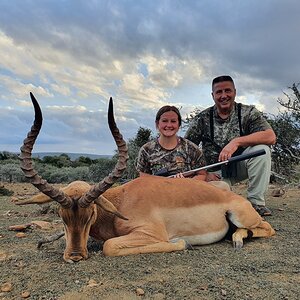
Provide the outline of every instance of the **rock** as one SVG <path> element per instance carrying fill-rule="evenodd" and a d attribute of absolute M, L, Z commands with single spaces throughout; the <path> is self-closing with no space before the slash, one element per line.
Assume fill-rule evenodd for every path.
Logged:
<path fill-rule="evenodd" d="M 139 288 L 137 288 L 136 291 L 137 296 L 143 296 L 145 293 L 143 289 Z"/>
<path fill-rule="evenodd" d="M 9 282 L 5 282 L 7 283 L 2 284 L 1 289 L 2 292 L 10 292 L 12 289 L 12 284 Z"/>
<path fill-rule="evenodd" d="M 26 234 L 23 232 L 18 232 L 16 235 L 17 238 L 22 238 L 26 237 Z"/>
<path fill-rule="evenodd" d="M 0 261 L 6 260 L 8 258 L 8 254 L 4 251 L 0 250 Z"/>
<path fill-rule="evenodd" d="M 21 297 L 23 298 L 27 298 L 30 297 L 30 292 L 28 291 L 24 291 L 21 293 Z"/>
<path fill-rule="evenodd" d="M 271 194 L 271 196 L 276 197 L 281 197 L 285 194 L 285 190 L 282 188 L 278 188 L 280 189 L 274 189 Z"/>
<path fill-rule="evenodd" d="M 19 225 L 12 225 L 8 227 L 8 230 L 15 231 L 24 231 L 32 225 L 30 224 L 23 224 Z"/>
<path fill-rule="evenodd" d="M 156 293 L 158 294 L 153 295 L 153 300 L 164 300 L 166 298 L 164 294 L 160 293 Z"/>
<path fill-rule="evenodd" d="M 95 281 L 97 280 L 91 279 L 90 279 L 87 286 L 89 287 L 93 287 L 98 285 L 99 284 Z"/>

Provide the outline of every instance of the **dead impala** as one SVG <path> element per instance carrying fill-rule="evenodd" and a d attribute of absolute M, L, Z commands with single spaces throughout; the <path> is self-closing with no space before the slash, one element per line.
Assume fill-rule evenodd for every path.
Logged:
<path fill-rule="evenodd" d="M 43 193 L 21 202 L 17 205 L 46 203 L 54 200 L 60 204 L 59 212 L 64 224 L 66 243 L 64 254 L 64 260 L 68 262 L 79 261 L 88 257 L 87 242 L 89 236 L 104 241 L 103 250 L 104 255 L 117 256 L 143 253 L 166 252 L 184 250 L 190 245 L 202 245 L 217 242 L 224 238 L 229 228 L 229 222 L 233 223 L 237 228 L 232 237 L 234 249 L 240 249 L 243 245 L 243 239 L 249 236 L 258 237 L 269 237 L 276 234 L 270 224 L 263 220 L 246 199 L 230 191 L 226 191 L 204 182 L 192 179 L 179 179 L 150 176 L 141 177 L 119 186 L 110 188 L 126 167 L 127 153 L 127 147 L 115 123 L 113 114 L 112 99 L 109 104 L 108 117 L 109 126 L 118 148 L 119 156 L 115 169 L 99 183 L 93 186 L 81 181 L 75 181 L 60 190 L 52 186 L 42 179 L 32 167 L 31 152 L 35 141 L 42 125 L 42 116 L 40 108 L 32 93 L 31 97 L 35 110 L 35 118 L 34 123 L 21 149 L 21 167 L 27 178 Z"/>

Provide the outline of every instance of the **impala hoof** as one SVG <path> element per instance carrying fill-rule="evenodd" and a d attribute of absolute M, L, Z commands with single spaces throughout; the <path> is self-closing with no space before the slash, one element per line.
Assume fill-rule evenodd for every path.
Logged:
<path fill-rule="evenodd" d="M 15 197 L 11 197 L 10 200 L 10 201 L 16 205 L 23 205 L 28 204 L 25 202 L 27 201 L 22 198 Z"/>
<path fill-rule="evenodd" d="M 180 250 L 192 250 L 193 249 L 191 244 L 189 244 L 186 240 L 179 238 L 175 238 L 169 241 L 171 243 L 180 245 L 180 249 L 181 248 Z"/>
<path fill-rule="evenodd" d="M 192 246 L 193 245 L 187 242 L 186 243 L 185 249 L 188 250 L 194 250 L 194 247 Z"/>
<path fill-rule="evenodd" d="M 243 246 L 243 242 L 241 241 L 233 241 L 233 247 L 235 251 L 237 251 L 241 250 Z"/>

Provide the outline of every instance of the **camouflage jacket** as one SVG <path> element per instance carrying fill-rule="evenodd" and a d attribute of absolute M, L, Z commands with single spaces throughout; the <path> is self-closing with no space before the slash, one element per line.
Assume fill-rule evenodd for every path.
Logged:
<path fill-rule="evenodd" d="M 236 102 L 235 105 L 229 117 L 225 121 L 218 116 L 216 106 L 213 106 L 213 131 L 211 129 L 211 124 L 210 115 L 211 107 L 204 110 L 197 115 L 195 117 L 186 133 L 185 137 L 197 145 L 199 145 L 202 141 L 202 147 L 205 160 L 207 165 L 217 163 L 219 154 L 223 147 L 229 143 L 234 138 L 243 135 L 248 135 L 252 133 L 266 130 L 271 128 L 270 124 L 269 124 L 260 112 L 252 105 L 239 104 L 241 108 L 240 112 L 241 116 L 241 129 L 240 127 L 238 113 L 238 105 Z M 212 138 L 212 131 L 214 133 Z"/>
<path fill-rule="evenodd" d="M 154 174 L 158 171 L 165 168 L 172 174 L 187 171 L 204 166 L 204 161 L 201 149 L 196 145 L 189 141 L 179 136 L 179 141 L 176 147 L 171 150 L 167 150 L 161 147 L 157 139 L 155 139 L 143 145 L 139 151 L 136 167 L 137 171 L 146 173 L 150 174 Z"/>

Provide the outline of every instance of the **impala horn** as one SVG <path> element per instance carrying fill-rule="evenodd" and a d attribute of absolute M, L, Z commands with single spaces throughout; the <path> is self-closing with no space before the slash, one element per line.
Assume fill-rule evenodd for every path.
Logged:
<path fill-rule="evenodd" d="M 86 207 L 95 200 L 116 182 L 121 176 L 123 172 L 126 168 L 128 157 L 128 151 L 126 143 L 123 138 L 122 134 L 119 131 L 115 122 L 113 108 L 113 101 L 111 97 L 109 101 L 108 116 L 108 121 L 109 127 L 114 139 L 118 149 L 118 160 L 116 165 L 113 171 L 100 182 L 91 187 L 89 191 L 79 199 L 78 204 L 82 207 Z"/>
<path fill-rule="evenodd" d="M 67 208 L 71 207 L 73 202 L 70 197 L 65 194 L 60 190 L 52 186 L 45 180 L 40 177 L 34 169 L 32 165 L 32 150 L 37 137 L 40 131 L 42 124 L 43 119 L 41 110 L 39 105 L 37 101 L 31 92 L 30 95 L 34 108 L 35 113 L 35 117 L 34 122 L 28 134 L 26 139 L 24 140 L 23 145 L 20 149 L 21 151 L 19 158 L 21 162 L 20 166 L 26 177 L 29 181 L 43 193 L 51 198 L 55 201 L 62 205 L 62 207 Z"/>

